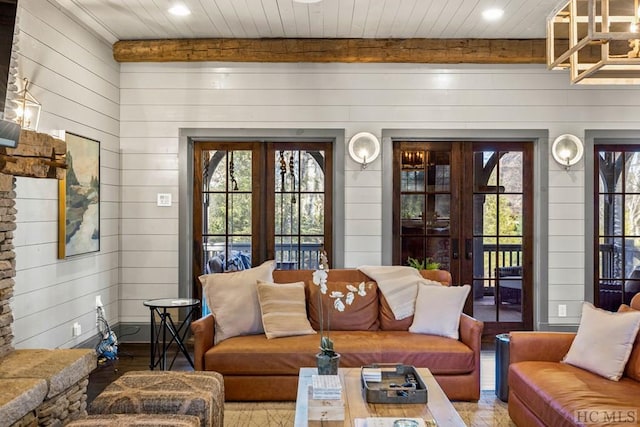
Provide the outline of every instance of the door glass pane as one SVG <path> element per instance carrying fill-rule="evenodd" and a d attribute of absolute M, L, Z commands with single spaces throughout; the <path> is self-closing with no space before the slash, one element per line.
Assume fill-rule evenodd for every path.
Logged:
<path fill-rule="evenodd" d="M 440 192 L 446 192 L 450 191 L 450 152 L 431 152 L 433 151 L 427 152 L 428 156 L 427 177 L 427 191 Z"/>
<path fill-rule="evenodd" d="M 450 146 L 446 144 L 447 150 L 436 149 L 439 144 L 417 143 L 398 143 L 402 147 L 399 151 L 401 169 L 396 172 L 400 174 L 399 187 L 399 221 L 400 257 L 394 255 L 395 262 L 406 265 L 408 256 L 421 262 L 426 258 L 439 263 L 441 269 L 449 268 L 451 200 L 451 170 L 450 166 L 451 158 Z"/>
<path fill-rule="evenodd" d="M 426 242 L 426 251 L 424 257 L 430 259 L 439 263 L 440 264 L 439 268 L 445 270 L 449 270 L 449 266 L 450 240 L 448 237 L 430 237 Z"/>
<path fill-rule="evenodd" d="M 474 235 L 473 254 L 474 278 L 485 278 L 481 283 L 486 287 L 482 290 L 474 288 L 474 316 L 477 312 L 485 316 L 485 321 L 500 322 L 522 322 L 522 273 L 521 269 L 522 251 L 523 202 L 524 198 L 522 181 L 523 173 L 523 152 L 478 151 L 473 154 L 474 167 L 473 224 Z"/>
<path fill-rule="evenodd" d="M 224 151 L 220 151 L 212 150 L 203 152 L 203 177 L 204 191 L 223 191 L 226 189 L 227 181 L 227 170 L 226 166 L 227 160 L 226 156 L 228 152 Z M 221 163 L 223 166 L 219 167 Z"/>
<path fill-rule="evenodd" d="M 321 150 L 314 151 L 306 150 L 274 150 L 276 170 L 275 179 L 274 209 L 275 229 L 275 260 L 279 269 L 315 269 L 318 264 L 318 256 L 324 240 L 317 237 L 323 236 L 325 227 L 325 152 Z M 303 236 L 316 236 L 303 244 Z"/>
<path fill-rule="evenodd" d="M 223 271 L 251 268 L 252 197 L 252 179 L 251 166 L 252 152 L 248 150 L 223 151 L 219 150 L 203 151 L 203 192 L 202 196 L 203 210 L 202 232 L 204 249 L 203 253 L 205 257 L 203 265 L 207 266 L 214 265 Z M 215 241 L 215 248 L 210 247 Z"/>
<path fill-rule="evenodd" d="M 205 215 L 207 227 L 206 234 L 215 235 L 221 235 L 225 234 L 227 219 L 226 198 L 224 194 L 216 193 L 205 194 L 205 206 L 208 206 Z"/>
<path fill-rule="evenodd" d="M 624 151 L 606 151 L 606 146 L 598 147 L 597 152 L 597 170 L 599 179 L 598 194 L 593 195 L 597 203 L 597 229 L 598 235 L 596 241 L 599 261 L 596 267 L 595 281 L 596 297 L 601 308 L 614 311 L 623 303 L 628 303 L 632 295 L 640 289 L 640 212 L 640 147 L 636 145 L 624 146 Z"/>
<path fill-rule="evenodd" d="M 506 193 L 522 193 L 522 173 L 523 153 L 519 152 L 506 152 L 501 153 L 499 173 L 499 181 L 501 188 L 503 188 Z"/>
<path fill-rule="evenodd" d="M 425 210 L 424 199 L 424 195 L 407 194 L 401 196 L 401 216 L 404 224 L 404 220 L 410 220 L 414 222 L 420 223 L 423 221 L 423 217 Z"/>
<path fill-rule="evenodd" d="M 492 151 L 474 152 L 474 191 L 479 192 L 488 192 L 495 193 L 497 184 L 497 175 L 495 171 L 496 158 L 498 153 Z"/>
<path fill-rule="evenodd" d="M 302 193 L 300 197 L 300 205 L 301 213 L 300 217 L 301 225 L 301 235 L 322 235 L 324 230 L 324 194 L 306 194 Z"/>
<path fill-rule="evenodd" d="M 450 224 L 450 194 L 438 194 L 434 196 L 434 201 L 433 214 L 430 233 L 448 233 Z"/>
<path fill-rule="evenodd" d="M 600 167 L 599 179 L 600 183 L 599 190 L 600 193 L 611 193 L 616 191 L 616 184 L 621 176 L 622 169 L 621 162 L 623 153 L 606 151 L 599 151 L 598 153 L 599 169 Z"/>
<path fill-rule="evenodd" d="M 627 153 L 627 166 L 625 178 L 626 178 L 625 193 L 640 193 L 640 153 Z"/>
<path fill-rule="evenodd" d="M 418 259 L 419 260 L 423 260 L 426 256 L 424 248 L 424 237 L 420 236 L 421 237 L 403 237 L 401 241 L 401 255 L 402 263 L 406 264 L 409 257 Z"/>
<path fill-rule="evenodd" d="M 476 194 L 473 196 L 474 202 L 474 213 L 478 211 L 479 215 L 474 215 L 474 220 L 473 224 L 474 228 L 473 235 L 486 235 L 497 236 L 497 195 Z"/>
<path fill-rule="evenodd" d="M 414 192 L 418 191 L 420 192 L 424 191 L 424 183 L 425 175 L 424 168 L 425 152 L 420 150 L 404 151 L 401 156 L 401 191 Z"/>
<path fill-rule="evenodd" d="M 252 221 L 251 212 L 251 193 L 232 193 L 228 195 L 229 205 L 229 214 L 228 218 L 229 234 L 234 235 L 242 234 L 247 235 L 251 235 L 251 219 Z"/>
<path fill-rule="evenodd" d="M 325 162 L 324 151 L 315 151 L 311 152 L 305 151 L 300 151 L 300 171 L 301 175 L 300 186 L 302 192 L 324 192 L 324 164 Z"/>
<path fill-rule="evenodd" d="M 498 249 L 498 266 L 501 268 L 512 268 L 521 269 L 522 261 L 522 238 L 510 237 L 502 237 L 497 241 L 499 242 Z"/>
<path fill-rule="evenodd" d="M 498 211 L 500 216 L 499 229 L 499 235 L 511 235 L 518 236 L 522 234 L 522 206 L 523 196 L 519 194 L 517 195 L 500 195 L 498 198 L 499 203 Z"/>

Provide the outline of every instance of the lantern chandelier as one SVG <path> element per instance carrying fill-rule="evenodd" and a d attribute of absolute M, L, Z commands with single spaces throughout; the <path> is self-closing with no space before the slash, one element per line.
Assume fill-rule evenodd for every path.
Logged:
<path fill-rule="evenodd" d="M 638 0 L 564 0 L 547 19 L 547 65 L 549 69 L 570 69 L 571 83 L 578 84 L 640 84 L 640 12 Z"/>

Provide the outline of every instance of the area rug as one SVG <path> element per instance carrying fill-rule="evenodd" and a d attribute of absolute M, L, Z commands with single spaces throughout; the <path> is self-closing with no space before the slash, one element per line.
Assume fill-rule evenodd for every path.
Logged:
<path fill-rule="evenodd" d="M 294 425 L 295 415 L 295 402 L 225 402 L 224 423 L 225 427 L 290 427 Z M 481 391 L 481 399 L 477 402 L 452 402 L 454 406 L 466 424 L 471 427 L 515 427 L 508 416 L 507 405 L 496 397 L 494 391 Z"/>

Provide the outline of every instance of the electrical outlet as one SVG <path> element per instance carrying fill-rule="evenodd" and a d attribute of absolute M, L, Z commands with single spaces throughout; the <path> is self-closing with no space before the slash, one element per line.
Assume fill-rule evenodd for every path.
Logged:
<path fill-rule="evenodd" d="M 81 324 L 77 322 L 73 324 L 73 330 L 72 332 L 74 337 L 80 336 L 82 332 Z"/>
<path fill-rule="evenodd" d="M 558 317 L 567 317 L 567 305 L 565 304 L 559 304 L 558 307 Z"/>

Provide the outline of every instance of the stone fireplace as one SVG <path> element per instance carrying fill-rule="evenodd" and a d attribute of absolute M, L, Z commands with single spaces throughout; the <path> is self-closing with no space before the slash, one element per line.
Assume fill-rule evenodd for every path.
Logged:
<path fill-rule="evenodd" d="M 61 426 L 72 420 L 86 415 L 86 406 L 88 375 L 97 365 L 96 352 L 92 349 L 14 349 L 12 327 L 13 317 L 10 303 L 13 293 L 16 261 L 13 242 L 14 232 L 16 228 L 15 189 L 16 176 L 50 179 L 64 179 L 66 166 L 65 160 L 66 148 L 65 142 L 45 134 L 22 130 L 17 148 L 0 148 L 0 383 L 0 424 L 15 426 Z"/>

